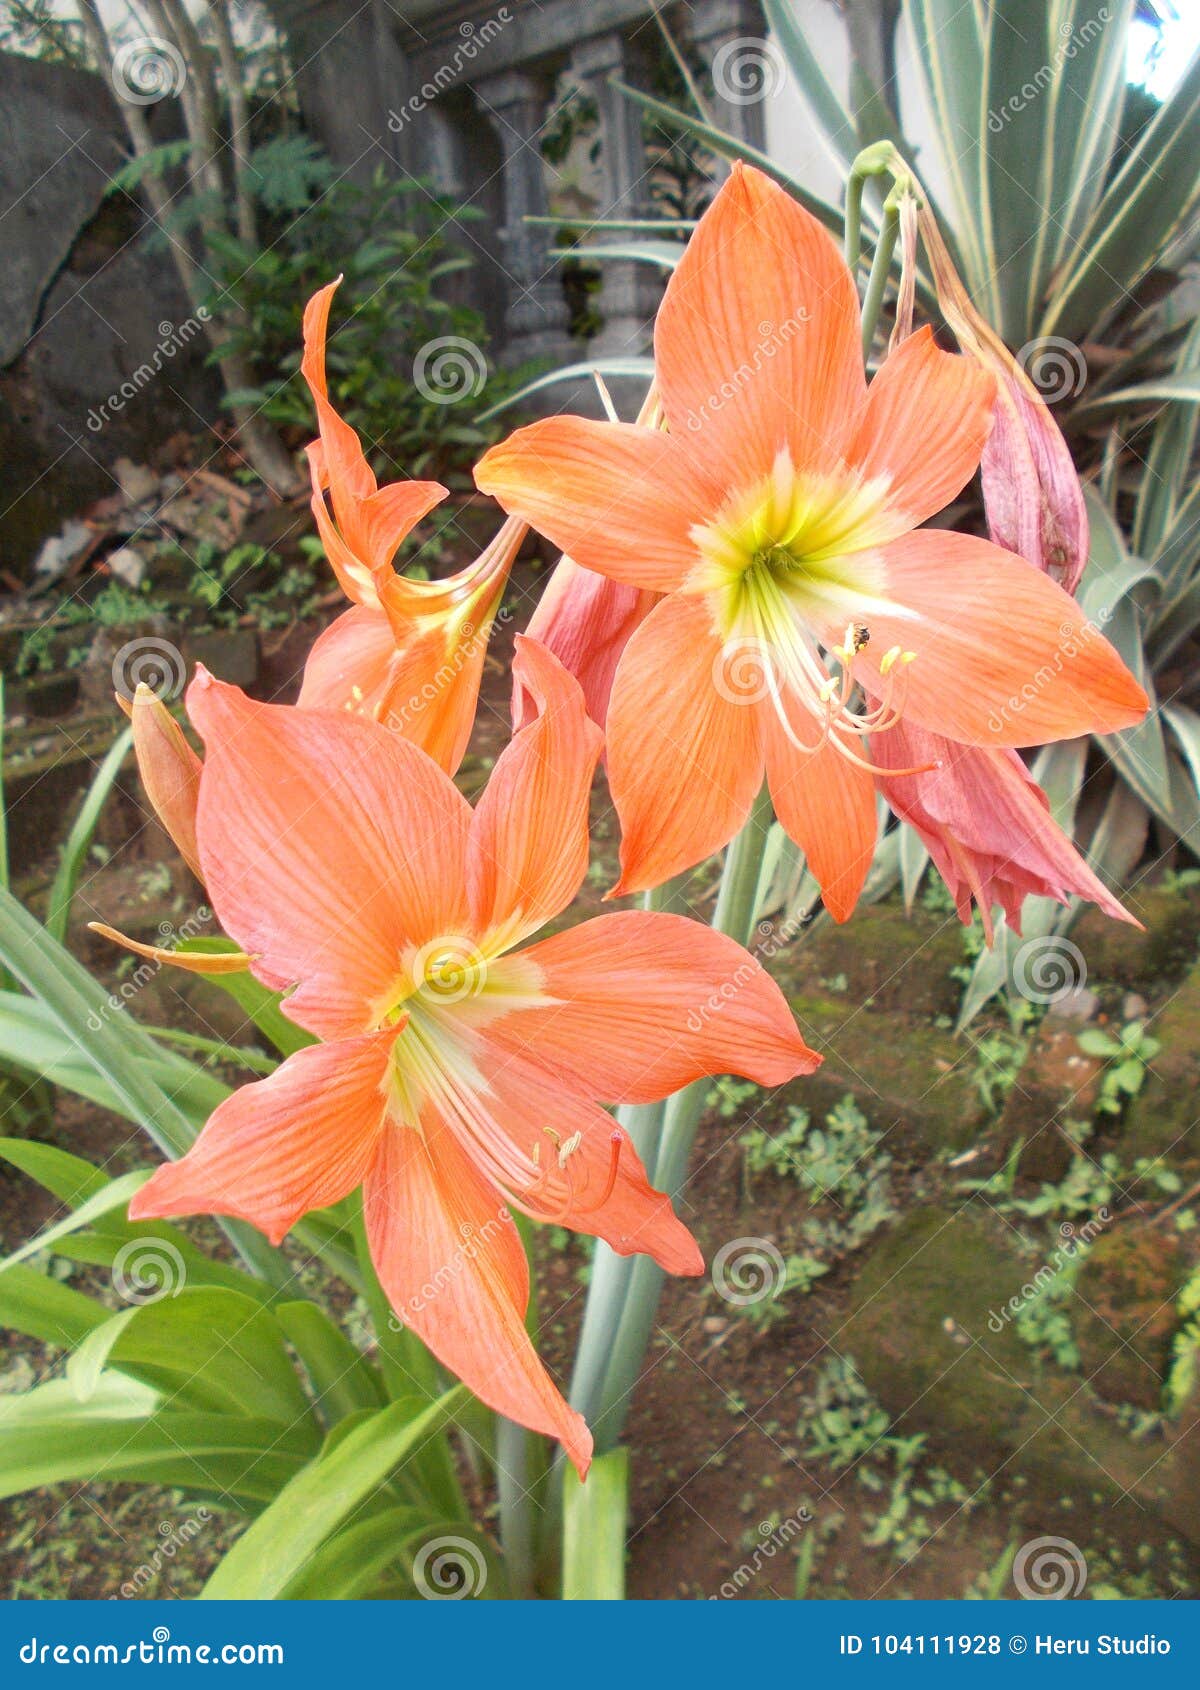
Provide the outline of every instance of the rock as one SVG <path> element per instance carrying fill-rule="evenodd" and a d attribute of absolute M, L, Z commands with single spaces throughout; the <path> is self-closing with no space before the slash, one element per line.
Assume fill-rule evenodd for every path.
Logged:
<path fill-rule="evenodd" d="M 1125 901 L 1131 913 L 1142 923 L 1146 931 L 1112 920 L 1090 905 L 1071 928 L 1071 937 L 1085 955 L 1088 982 L 1108 982 L 1130 987 L 1146 986 L 1159 989 L 1164 981 L 1182 978 L 1200 952 L 1200 898 L 1194 893 L 1175 892 L 1160 885 L 1128 894 Z"/>
<path fill-rule="evenodd" d="M 972 1047 L 918 1018 L 858 1009 L 847 999 L 788 995 L 807 1042 L 825 1058 L 821 1069 L 794 1086 L 794 1099 L 815 1113 L 831 1107 L 848 1093 L 893 1152 L 906 1148 L 919 1160 L 968 1145 L 987 1127 L 987 1113 L 974 1083 Z"/>
<path fill-rule="evenodd" d="M 1164 1159 L 1187 1173 L 1200 1164 L 1200 1135 L 1195 1096 L 1200 1086 L 1200 966 L 1196 966 L 1160 1012 L 1149 1023 L 1149 1031 L 1161 1043 L 1141 1091 L 1129 1101 L 1123 1124 L 1121 1146 L 1122 1159 L 1129 1165 L 1141 1158 Z"/>
<path fill-rule="evenodd" d="M 35 575 L 54 580 L 64 574 L 74 559 L 93 538 L 92 528 L 82 521 L 70 519 L 59 533 L 46 540 L 38 552 L 34 565 Z"/>
<path fill-rule="evenodd" d="M 258 677 L 259 659 L 257 634 L 255 630 L 236 628 L 189 634 L 184 641 L 183 652 L 190 669 L 201 663 L 217 678 L 246 689 L 254 685 Z"/>
<path fill-rule="evenodd" d="M 1087 1022 L 1093 1018 L 1100 1006 L 1100 1000 L 1097 994 L 1082 986 L 1076 986 L 1063 996 L 1054 1000 L 1053 1011 L 1055 1019 L 1068 1022 Z"/>
<path fill-rule="evenodd" d="M 109 572 L 130 587 L 136 589 L 144 578 L 146 567 L 146 562 L 142 555 L 131 547 L 123 546 L 108 554 L 105 560 L 105 566 Z"/>
<path fill-rule="evenodd" d="M 143 465 L 136 464 L 126 456 L 117 459 L 113 467 L 119 485 L 126 501 L 133 506 L 156 499 L 159 491 L 159 477 L 154 471 Z"/>
<path fill-rule="evenodd" d="M 1001 1141 L 1006 1148 L 1023 1139 L 1018 1171 L 1029 1178 L 1054 1182 L 1062 1178 L 1070 1163 L 1075 1145 L 1064 1130 L 1068 1120 L 1088 1120 L 1095 1109 L 1103 1060 L 1087 1055 L 1080 1049 L 1076 1026 L 1061 1023 L 1058 1003 L 1036 1032 L 1026 1059 L 1006 1099 L 1000 1122 Z"/>
<path fill-rule="evenodd" d="M 1151 1228 L 1129 1223 L 1097 1238 L 1085 1255 L 1071 1312 L 1083 1372 L 1093 1390 L 1107 1402 L 1129 1402 L 1152 1411 L 1159 1407 L 1177 1320 L 1175 1301 L 1185 1273 L 1177 1241 Z"/>
<path fill-rule="evenodd" d="M 954 1015 L 962 987 L 951 977 L 951 970 L 963 963 L 962 927 L 954 917 L 936 917 L 919 908 L 908 913 L 897 902 L 859 908 L 852 922 L 842 926 L 824 920 L 811 932 L 773 951 L 772 971 L 787 990 L 830 995 L 830 981 L 838 981 L 849 1007 L 857 1008 L 869 1001 L 874 1009 L 897 1009 L 914 1016 Z"/>
<path fill-rule="evenodd" d="M 1146 999 L 1140 993 L 1128 993 L 1122 1002 L 1122 1021 L 1127 1022 L 1143 1019 L 1148 1012 L 1149 1006 Z"/>
<path fill-rule="evenodd" d="M 1039 1364 L 1014 1331 L 1009 1299 L 1021 1305 L 1034 1288 L 1038 1269 L 1053 1265 L 1019 1257 L 991 1214 L 929 1207 L 914 1210 L 889 1234 L 868 1249 L 854 1286 L 852 1312 L 836 1333 L 837 1352 L 852 1358 L 866 1384 L 905 1431 L 924 1432 L 931 1447 L 966 1478 L 981 1463 L 987 1471 L 1027 1477 L 1046 1495 L 1117 1504 L 1131 1492 L 1133 1500 L 1194 1542 L 1200 1539 L 1200 1514 L 1180 1505 L 1172 1465 L 1158 1448 L 1132 1441 L 1092 1397 L 1082 1377 Z"/>

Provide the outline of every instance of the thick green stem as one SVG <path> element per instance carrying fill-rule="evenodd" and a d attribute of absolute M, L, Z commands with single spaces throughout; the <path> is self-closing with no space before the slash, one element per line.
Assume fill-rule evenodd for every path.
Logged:
<path fill-rule="evenodd" d="M 628 1263 L 626 1293 L 608 1353 L 602 1383 L 591 1409 L 591 1422 L 598 1454 L 612 1448 L 619 1439 L 650 1340 L 664 1274 L 649 1257 L 639 1256 Z M 770 799 L 765 787 L 744 827 L 728 850 L 712 927 L 746 945 L 750 938 L 761 899 L 760 877 L 772 818 Z M 657 1157 L 647 1164 L 653 1184 L 675 1198 L 684 1184 L 690 1155 L 711 1082 L 703 1078 L 675 1094 L 665 1105 Z"/>
<path fill-rule="evenodd" d="M 534 1501 L 544 1463 L 541 1452 L 533 1449 L 535 1434 L 503 1417 L 496 1421 L 496 1465 L 501 1543 L 511 1598 L 528 1600 L 535 1595 L 535 1528 Z"/>
<path fill-rule="evenodd" d="M 884 219 L 877 243 L 862 307 L 862 346 L 864 358 L 869 354 L 880 314 L 899 230 L 899 215 L 889 196 L 884 208 Z"/>

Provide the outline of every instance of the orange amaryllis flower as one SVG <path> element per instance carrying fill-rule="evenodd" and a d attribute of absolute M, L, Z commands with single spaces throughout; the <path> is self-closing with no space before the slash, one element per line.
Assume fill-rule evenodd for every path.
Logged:
<path fill-rule="evenodd" d="M 850 273 L 825 229 L 759 171 L 735 165 L 670 280 L 655 330 L 656 379 L 668 432 L 566 416 L 534 423 L 487 452 L 476 471 L 477 485 L 539 528 L 582 566 L 665 596 L 631 637 L 616 671 L 607 723 L 609 780 L 623 829 L 621 892 L 654 886 L 723 846 L 742 824 L 766 773 L 777 815 L 806 853 L 833 915 L 850 915 L 871 860 L 875 836 L 874 771 L 864 743 L 901 719 L 966 743 L 1005 747 L 1122 728 L 1145 712 L 1145 693 L 1063 590 L 1011 553 L 977 537 L 917 527 L 953 499 L 974 473 L 991 424 L 995 379 L 966 358 L 939 352 L 927 328 L 906 339 L 867 388 L 862 362 L 857 294 Z M 856 682 L 880 699 L 874 709 L 856 708 Z"/>
<path fill-rule="evenodd" d="M 950 891 L 962 922 L 970 922 L 973 898 L 978 905 L 987 942 L 993 942 L 992 905 L 999 904 L 1011 929 L 1020 935 L 1022 905 L 1026 896 L 1046 896 L 1066 905 L 1073 895 L 1092 901 L 1113 918 L 1138 924 L 1101 882 L 1051 815 L 1047 798 L 1016 751 L 963 746 L 903 722 L 877 742 L 876 755 L 885 766 L 893 760 L 900 772 L 881 776 L 879 786 L 895 814 L 917 831 Z M 905 765 L 928 769 L 918 777 L 904 771 Z"/>
<path fill-rule="evenodd" d="M 657 594 L 605 578 L 564 556 L 555 567 L 528 622 L 527 633 L 555 655 L 580 683 L 591 718 L 604 728 L 616 667 L 630 637 L 659 599 Z M 517 729 L 530 719 L 536 703 L 519 685 L 514 685 L 513 724 Z"/>
<path fill-rule="evenodd" d="M 611 913 L 519 950 L 521 942 L 567 907 L 588 868 L 588 797 L 601 741 L 575 681 L 535 642 L 519 640 L 516 667 L 539 712 L 504 751 L 474 812 L 446 774 L 419 748 L 361 717 L 254 703 L 201 672 L 188 692 L 188 709 L 207 746 L 196 830 L 210 902 L 264 984 L 288 991 L 284 1012 L 321 1039 L 221 1104 L 186 1157 L 159 1169 L 130 1205 L 134 1219 L 212 1211 L 246 1218 L 277 1242 L 305 1211 L 335 1202 L 361 1185 L 371 1256 L 392 1306 L 436 1356 L 498 1412 L 560 1439 L 582 1473 L 590 1456 L 591 1436 L 548 1377 L 524 1328 L 529 1278 L 511 1210 L 601 1237 L 620 1253 L 648 1252 L 670 1273 L 700 1273 L 700 1251 L 601 1102 L 656 1100 L 698 1077 L 732 1070 L 770 1086 L 816 1067 L 778 988 L 741 947 L 684 917 L 650 912 Z"/>
<path fill-rule="evenodd" d="M 514 558 L 528 529 L 524 522 L 510 518 L 475 563 L 442 581 L 414 581 L 397 574 L 391 562 L 398 545 L 447 492 L 438 482 L 411 481 L 379 488 L 354 430 L 340 417 L 328 397 L 325 351 L 329 309 L 338 281 L 316 292 L 305 309 L 302 372 L 315 400 L 320 438 L 308 448 L 314 515 L 327 556 L 351 605 L 316 641 L 307 660 L 299 703 L 305 707 L 343 709 L 375 717 L 423 748 L 451 774 L 461 762 L 471 732 L 490 629 Z"/>

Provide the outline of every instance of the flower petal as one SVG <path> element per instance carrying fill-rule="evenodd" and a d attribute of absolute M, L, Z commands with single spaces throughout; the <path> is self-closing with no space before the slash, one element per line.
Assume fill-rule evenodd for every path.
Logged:
<path fill-rule="evenodd" d="M 586 873 L 589 855 L 589 801 L 603 736 L 587 714 L 581 689 L 553 655 L 526 636 L 517 636 L 513 668 L 515 682 L 532 693 L 538 707 L 537 718 L 516 734 L 498 760 L 473 816 L 468 864 L 470 902 L 476 933 L 502 931 L 507 944 L 545 924 L 571 901 Z"/>
<path fill-rule="evenodd" d="M 877 833 L 875 788 L 871 774 L 846 760 L 828 739 L 814 752 L 804 752 L 789 740 L 774 709 L 766 708 L 764 714 L 767 776 L 775 812 L 785 831 L 804 851 L 808 866 L 820 886 L 824 904 L 835 921 L 844 922 L 852 915 L 873 860 Z M 804 720 L 798 710 L 792 723 L 801 742 L 814 743 L 817 728 L 811 716 Z"/>
<path fill-rule="evenodd" d="M 178 967 L 183 971 L 212 976 L 219 976 L 248 971 L 253 959 L 241 951 L 202 952 L 155 946 L 134 940 L 108 925 L 98 922 L 88 922 L 88 929 L 131 952 L 158 964 Z"/>
<path fill-rule="evenodd" d="M 961 920 L 970 921 L 973 896 L 978 898 L 990 940 L 992 906 L 997 903 L 1005 910 L 1009 927 L 1019 934 L 1023 900 L 1028 895 L 1046 896 L 1066 904 L 1073 895 L 1091 900 L 1115 920 L 1134 920 L 1103 885 L 1050 814 L 1046 796 L 1016 752 L 964 746 L 904 723 L 878 738 L 872 749 L 877 762 L 892 767 L 936 766 L 919 776 L 891 775 L 881 778 L 880 787 L 896 815 L 918 832 L 952 894 Z"/>
<path fill-rule="evenodd" d="M 353 711 L 377 718 L 379 702 L 387 694 L 394 674 L 397 643 L 386 611 L 376 604 L 355 604 L 341 614 L 317 637 L 306 660 L 298 705 L 303 708 Z"/>
<path fill-rule="evenodd" d="M 564 556 L 551 574 L 527 628 L 527 634 L 553 653 L 580 683 L 590 717 L 604 728 L 615 669 L 630 637 L 658 600 L 654 593 L 607 579 Z M 533 699 L 519 683 L 514 683 L 513 729 L 523 727 L 532 717 Z"/>
<path fill-rule="evenodd" d="M 392 1125 L 384 1135 L 364 1190 L 365 1222 L 374 1266 L 392 1307 L 440 1361 L 492 1409 L 525 1426 L 560 1440 L 582 1478 L 590 1461 L 592 1440 L 582 1417 L 569 1408 L 537 1356 L 524 1325 L 529 1289 L 525 1252 L 503 1201 L 460 1147 L 453 1133 L 430 1112 L 416 1129 Z"/>
<path fill-rule="evenodd" d="M 939 351 L 929 327 L 922 327 L 887 357 L 868 389 L 866 406 L 846 456 L 868 479 L 889 475 L 892 484 L 887 503 L 906 519 L 901 532 L 915 527 L 940 511 L 972 480 L 992 424 L 996 384 L 990 372 L 963 356 Z"/>
<path fill-rule="evenodd" d="M 475 469 L 476 485 L 509 512 L 525 519 L 578 564 L 635 587 L 667 592 L 681 583 L 697 559 L 696 547 L 689 537 L 690 528 L 712 514 L 721 501 L 721 489 L 703 482 L 693 468 L 691 451 L 659 429 L 565 416 L 544 419 L 520 429 L 486 453 Z"/>
<path fill-rule="evenodd" d="M 780 989 L 754 958 L 736 942 L 687 917 L 657 912 L 622 911 L 592 919 L 523 950 L 518 960 L 538 966 L 548 1004 L 521 1008 L 488 1024 L 485 1034 L 492 1044 L 528 1057 L 560 1078 L 564 1085 L 605 1103 L 656 1101 L 700 1077 L 734 1073 L 772 1087 L 815 1069 L 820 1059 L 806 1047 Z"/>
<path fill-rule="evenodd" d="M 133 728 L 133 742 L 141 780 L 157 816 L 193 873 L 202 879 L 196 835 L 196 815 L 202 769 L 201 761 L 188 743 L 180 727 L 163 702 L 143 683 L 139 683 L 129 713 Z"/>
<path fill-rule="evenodd" d="M 188 692 L 189 711 L 207 744 L 198 826 L 201 859 L 212 903 L 226 932 L 254 956 L 254 974 L 276 990 L 299 984 L 284 1009 L 299 1024 L 322 1037 L 340 1037 L 374 1028 L 400 995 L 402 953 L 442 934 L 466 932 L 465 865 L 471 809 L 444 773 L 421 751 L 376 723 L 347 715 L 254 703 L 201 671 Z"/>
<path fill-rule="evenodd" d="M 743 824 L 763 780 L 763 756 L 758 708 L 738 699 L 734 690 L 719 691 L 715 679 L 724 673 L 722 650 L 703 603 L 693 598 L 671 598 L 657 605 L 629 641 L 617 669 L 607 722 L 609 784 L 622 826 L 621 879 L 612 896 L 653 887 L 700 862 L 726 844 Z"/>
<path fill-rule="evenodd" d="M 916 660 L 903 671 L 892 671 L 905 718 L 961 742 L 997 747 L 1031 745 L 1088 734 L 1118 731 L 1143 719 L 1147 697 L 1108 641 L 1061 588 L 1024 560 L 974 536 L 922 529 L 882 547 L 887 597 L 911 614 L 895 616 L 874 606 L 867 616 L 871 641 L 855 661 L 871 677 L 870 690 L 885 697 L 890 688 L 880 677 L 879 661 L 893 644 L 916 653 Z M 840 628 L 829 629 L 830 643 L 842 636 Z"/>
<path fill-rule="evenodd" d="M 367 1036 L 305 1047 L 287 1059 L 270 1077 L 242 1086 L 219 1105 L 192 1148 L 178 1161 L 161 1166 L 129 1203 L 130 1219 L 213 1213 L 241 1218 L 262 1230 L 275 1245 L 306 1212 L 339 1201 L 362 1183 L 371 1164 L 388 1105 L 387 1079 L 392 1048 L 400 1026 Z"/>
<path fill-rule="evenodd" d="M 647 1253 L 668 1273 L 693 1276 L 703 1270 L 702 1256 L 690 1232 L 676 1216 L 668 1198 L 650 1185 L 643 1165 L 627 1135 L 601 1107 L 564 1086 L 563 1078 L 538 1060 L 492 1043 L 489 1028 L 475 1039 L 474 1064 L 479 1074 L 448 1086 L 436 1103 L 442 1119 L 455 1132 L 469 1156 L 536 1217 L 602 1238 L 619 1254 Z"/>
<path fill-rule="evenodd" d="M 728 485 L 751 482 L 769 472 L 781 448 L 787 446 L 797 470 L 826 469 L 841 457 L 865 398 L 858 298 L 850 273 L 828 232 L 786 192 L 756 169 L 735 162 L 732 173 L 701 220 L 667 286 L 655 328 L 656 375 L 670 429 L 697 453 L 706 472 Z"/>

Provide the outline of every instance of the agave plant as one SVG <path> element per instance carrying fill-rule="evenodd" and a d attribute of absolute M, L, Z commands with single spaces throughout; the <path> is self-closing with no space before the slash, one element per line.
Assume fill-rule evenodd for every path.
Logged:
<path fill-rule="evenodd" d="M 1165 846 L 1200 838 L 1200 706 L 1191 649 L 1200 612 L 1200 491 L 1193 481 L 1200 374 L 1200 328 L 1192 323 L 1198 292 L 1186 273 L 1199 247 L 1200 54 L 1159 108 L 1126 82 L 1127 50 L 1137 0 L 1116 0 L 1100 9 L 1078 0 L 903 0 L 901 11 L 934 132 L 922 150 L 908 146 L 885 94 L 854 66 L 855 109 L 844 102 L 809 44 L 790 0 L 764 0 L 769 27 L 834 158 L 849 171 L 861 150 L 888 132 L 942 195 L 926 196 L 967 293 L 1050 403 L 1085 485 L 1092 544 L 1078 595 L 1143 682 L 1157 707 L 1141 727 L 1105 739 L 1047 749 L 1035 761 L 1035 774 L 1103 876 L 1118 882 L 1143 855 L 1152 822 Z M 701 138 L 718 154 L 746 159 L 768 171 L 834 231 L 842 232 L 847 213 L 813 193 L 783 158 L 766 156 L 712 125 L 704 111 L 675 110 L 628 87 L 625 94 L 664 124 Z M 672 265 L 682 229 L 663 224 L 601 237 L 596 256 Z M 883 838 L 872 885 L 878 895 L 900 880 L 911 898 L 928 861 L 920 844 L 902 828 Z M 964 1000 L 964 1021 L 1012 978 L 1019 947 L 1001 925 L 996 948 L 982 956 Z M 773 898 L 797 917 L 813 907 L 817 891 L 788 842 L 781 842 Z M 1030 899 L 1023 928 L 1028 938 L 1064 931 L 1076 911 Z M 868 197 L 862 208 L 862 241 L 868 249 L 884 246 L 882 203 Z M 922 270 L 916 284 L 925 307 L 938 312 L 933 276 Z M 625 361 L 614 374 L 634 374 L 637 361 Z"/>

